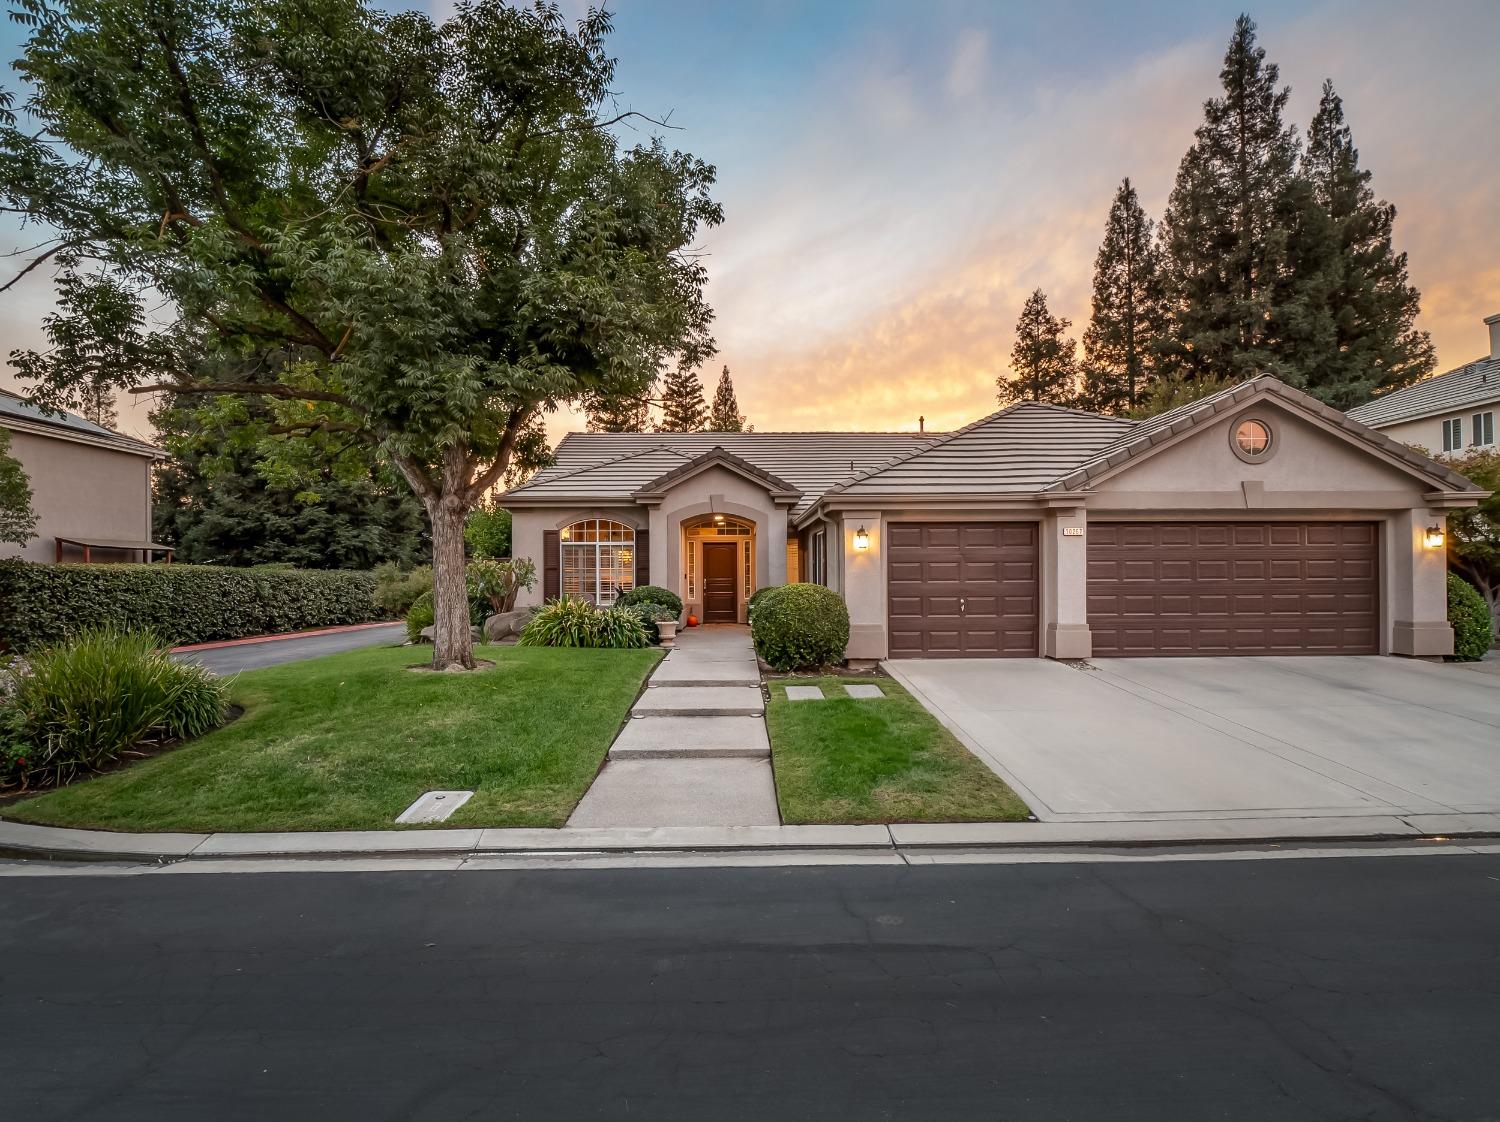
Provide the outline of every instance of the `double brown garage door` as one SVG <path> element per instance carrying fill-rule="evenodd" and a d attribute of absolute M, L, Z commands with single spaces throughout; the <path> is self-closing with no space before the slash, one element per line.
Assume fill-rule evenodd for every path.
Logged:
<path fill-rule="evenodd" d="M 1379 598 L 1378 533 L 1374 523 L 1292 522 L 1090 523 L 1088 527 L 1088 613 L 1094 656 L 1169 655 L 1352 654 L 1379 652 Z"/>
<path fill-rule="evenodd" d="M 1286 522 L 1100 522 L 1088 524 L 1088 614 L 1095 656 L 1377 653 L 1379 631 L 1378 532 L 1374 523 Z M 1039 653 L 1039 531 L 1035 523 L 891 523 L 887 529 L 890 657 L 1036 657 Z"/>

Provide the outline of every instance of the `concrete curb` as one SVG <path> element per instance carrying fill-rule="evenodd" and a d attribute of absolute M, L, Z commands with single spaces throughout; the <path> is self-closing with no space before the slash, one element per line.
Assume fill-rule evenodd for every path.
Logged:
<path fill-rule="evenodd" d="M 135 834 L 39 826 L 0 820 L 0 855 L 75 861 L 171 861 L 245 858 L 458 856 L 696 851 L 905 851 L 967 849 L 1107 848 L 1335 841 L 1410 840 L 1428 837 L 1465 838 L 1500 836 L 1500 813 L 1357 818 L 1235 819 L 1081 823 L 1054 822 L 626 828 L 493 828 L 277 833 L 171 833 Z"/>

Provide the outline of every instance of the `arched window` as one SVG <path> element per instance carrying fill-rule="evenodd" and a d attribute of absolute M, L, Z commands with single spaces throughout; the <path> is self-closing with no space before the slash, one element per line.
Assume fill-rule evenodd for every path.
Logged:
<path fill-rule="evenodd" d="M 582 598 L 600 605 L 611 605 L 619 595 L 633 588 L 635 568 L 635 531 L 627 525 L 607 519 L 589 519 L 574 523 L 559 531 L 561 590 L 563 597 Z"/>

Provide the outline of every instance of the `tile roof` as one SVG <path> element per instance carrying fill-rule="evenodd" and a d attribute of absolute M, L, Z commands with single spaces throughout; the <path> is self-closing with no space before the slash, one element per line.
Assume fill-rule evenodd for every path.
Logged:
<path fill-rule="evenodd" d="M 1126 461 L 1192 427 L 1243 406 L 1252 398 L 1271 396 L 1322 419 L 1452 491 L 1488 493 L 1443 464 L 1371 428 L 1266 373 L 1140 423 L 1074 470 L 1050 485 L 1046 491 L 1082 490 Z"/>
<path fill-rule="evenodd" d="M 803 493 L 793 512 L 798 514 L 835 483 L 847 477 L 894 460 L 915 449 L 935 443 L 942 434 L 846 432 L 752 433 L 703 432 L 699 433 L 569 433 L 559 443 L 554 453 L 554 463 L 508 493 L 507 497 L 569 501 L 630 500 L 634 492 L 646 487 L 663 475 L 719 447 Z"/>
<path fill-rule="evenodd" d="M 761 483 L 775 496 L 791 499 L 800 498 L 802 493 L 798 488 L 744 459 L 726 451 L 722 446 L 716 445 L 710 451 L 685 462 L 644 485 L 634 493 L 637 498 L 660 495 L 681 480 L 715 465 L 727 467 Z"/>
<path fill-rule="evenodd" d="M 1137 422 L 1039 403 L 1022 402 L 990 415 L 925 448 L 916 450 L 901 459 L 837 483 L 830 491 L 854 497 L 920 492 L 951 494 L 1035 493 L 1137 427 Z"/>
<path fill-rule="evenodd" d="M 71 412 L 52 413 L 32 404 L 10 390 L 0 389 L 0 423 L 7 417 L 37 425 L 58 429 L 88 443 L 97 444 L 140 455 L 162 456 L 161 450 L 147 443 L 95 424 Z"/>
<path fill-rule="evenodd" d="M 961 496 L 1024 495 L 1084 490 L 1121 465 L 1189 429 L 1267 397 L 1334 427 L 1444 490 L 1471 494 L 1483 491 L 1453 470 L 1269 375 L 1262 375 L 1148 420 L 1134 421 L 1030 402 L 1013 405 L 950 434 L 812 433 L 568 434 L 556 449 L 556 463 L 508 494 L 517 498 L 565 502 L 626 501 L 682 474 L 717 448 L 802 494 L 791 515 L 800 520 L 825 498 L 877 500 L 905 495 Z"/>
<path fill-rule="evenodd" d="M 1449 372 L 1426 379 L 1411 386 L 1381 395 L 1370 402 L 1349 411 L 1349 416 L 1366 425 L 1378 426 L 1445 413 L 1475 405 L 1500 403 L 1500 358 L 1487 356 Z"/>

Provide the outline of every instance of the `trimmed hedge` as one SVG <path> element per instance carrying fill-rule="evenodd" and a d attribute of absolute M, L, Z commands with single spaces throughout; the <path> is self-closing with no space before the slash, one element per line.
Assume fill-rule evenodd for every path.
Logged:
<path fill-rule="evenodd" d="M 768 589 L 757 605 L 751 626 L 753 643 L 758 656 L 777 671 L 813 669 L 841 661 L 848 643 L 850 628 L 848 610 L 841 596 L 819 585 L 798 583 Z"/>
<path fill-rule="evenodd" d="M 1493 622 L 1489 609 L 1482 596 L 1474 587 L 1452 572 L 1447 575 L 1447 613 L 1454 632 L 1454 657 L 1461 661 L 1476 661 L 1484 657 L 1494 643 Z"/>
<path fill-rule="evenodd" d="M 683 602 L 677 594 L 661 586 L 651 585 L 643 585 L 627 591 L 619 596 L 615 602 L 617 606 L 624 607 L 646 604 L 656 604 L 665 605 L 677 616 L 681 615 L 684 607 Z"/>
<path fill-rule="evenodd" d="M 339 570 L 319 571 L 244 569 L 188 565 L 48 564 L 0 559 L 0 643 L 20 651 L 56 642 L 90 629 L 108 627 L 131 631 L 148 631 L 175 645 L 367 622 L 379 617 L 373 600 L 374 579 L 371 573 Z"/>
<path fill-rule="evenodd" d="M 764 599 L 766 595 L 785 586 L 777 585 L 763 586 L 752 593 L 747 602 L 747 615 L 753 623 L 753 617 L 759 603 Z"/>

